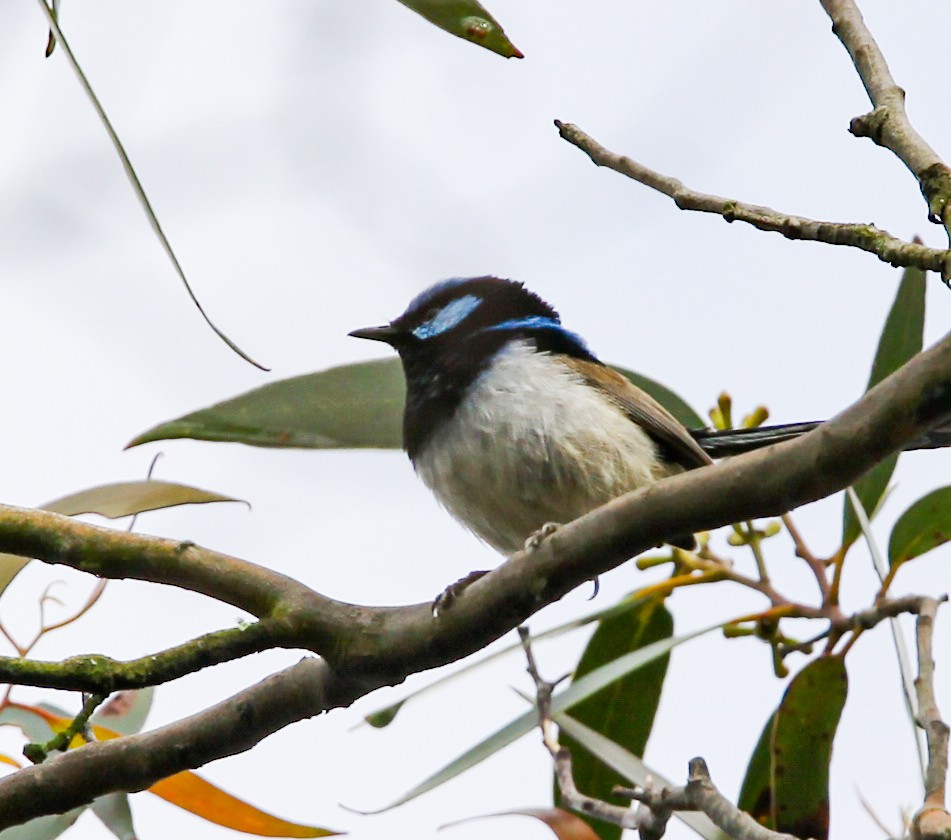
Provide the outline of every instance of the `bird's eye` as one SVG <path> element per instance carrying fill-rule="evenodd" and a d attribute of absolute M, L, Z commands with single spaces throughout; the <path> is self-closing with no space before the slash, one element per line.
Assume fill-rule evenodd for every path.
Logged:
<path fill-rule="evenodd" d="M 425 320 L 412 330 L 414 336 L 424 340 L 440 335 L 462 323 L 482 302 L 481 298 L 474 295 L 467 295 L 450 302 L 442 307 L 435 307 L 426 313 Z"/>

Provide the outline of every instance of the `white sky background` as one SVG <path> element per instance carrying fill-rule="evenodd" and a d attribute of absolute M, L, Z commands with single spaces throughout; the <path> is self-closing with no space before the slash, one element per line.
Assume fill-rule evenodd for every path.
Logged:
<path fill-rule="evenodd" d="M 426 601 L 468 571 L 498 560 L 439 510 L 400 453 L 275 451 L 183 441 L 122 451 L 130 437 L 157 423 L 273 380 L 367 357 L 382 350 L 345 334 L 396 316 L 414 293 L 439 278 L 489 273 L 521 279 L 553 303 L 600 356 L 659 378 L 703 413 L 723 388 L 733 393 L 738 416 L 764 402 L 777 422 L 822 418 L 838 412 L 861 393 L 899 273 L 862 252 L 797 242 L 677 209 L 669 200 L 590 162 L 558 137 L 551 120 L 574 121 L 606 145 L 701 189 L 821 219 L 866 222 L 941 247 L 912 177 L 892 155 L 847 133 L 849 119 L 869 109 L 862 86 L 818 3 L 565 3 L 495 0 L 490 7 L 527 59 L 510 62 L 440 32 L 392 0 L 369 2 L 65 2 L 61 24 L 112 119 L 203 304 L 231 337 L 274 370 L 265 376 L 226 351 L 195 314 L 148 226 L 102 129 L 60 53 L 44 61 L 45 24 L 36 3 L 4 3 L 0 23 L 0 270 L 3 286 L 3 433 L 0 500 L 29 507 L 91 485 L 142 477 L 155 451 L 165 452 L 156 474 L 246 498 L 254 504 L 162 512 L 140 518 L 140 530 L 198 542 L 288 573 L 328 595 L 370 605 Z M 288 728 L 251 752 L 200 771 L 227 789 L 287 818 L 349 830 L 353 838 L 432 837 L 441 822 L 550 801 L 549 759 L 534 734 L 444 788 L 383 816 L 360 818 L 337 807 L 380 807 L 525 709 L 509 686 L 530 687 L 515 657 L 407 708 L 391 729 L 347 731 L 363 714 L 403 694 L 406 687 L 380 692 L 348 709 Z M 710 637 L 676 650 L 646 760 L 678 782 L 693 755 L 705 755 L 720 788 L 735 798 L 754 740 L 782 693 L 763 644 Z M 858 801 L 857 789 L 896 831 L 899 808 L 920 804 L 914 754 L 885 627 L 864 637 L 849 657 L 851 692 L 834 748 L 833 836 L 877 833 Z M 116 581 L 87 619 L 44 642 L 35 654 L 51 658 L 85 652 L 135 657 L 237 621 L 235 609 L 163 587 Z M 951 157 L 951 122 L 939 35 L 951 28 L 951 6 L 943 2 L 863 0 L 863 10 L 908 98 L 910 117 L 938 152 Z M 300 657 L 284 651 L 219 667 L 159 689 L 150 726 L 207 706 Z M 90 587 L 89 578 L 34 564 L 2 601 L 4 621 L 28 634 L 38 594 L 51 578 L 69 581 L 55 592 L 75 604 Z M 947 452 L 905 457 L 876 533 L 886 543 L 890 520 L 951 473 Z M 678 633 L 757 608 L 762 601 L 724 587 L 683 591 L 672 598 Z M 140 836 L 235 837 L 143 793 L 132 800 Z M 595 606 L 579 590 L 531 621 L 536 630 L 610 603 L 651 578 L 627 564 L 605 577 Z M 838 498 L 796 514 L 815 551 L 831 552 L 841 529 Z M 447 839 L 550 837 L 542 825 L 516 816 L 449 830 Z M 901 572 L 895 591 L 944 592 L 948 551 L 938 551 Z M 813 597 L 784 537 L 768 543 L 770 562 L 789 594 Z M 848 608 L 865 606 L 876 586 L 863 547 L 855 548 L 844 582 Z M 939 704 L 951 716 L 951 617 L 944 611 L 938 625 Z M 951 293 L 930 276 L 926 341 L 936 341 L 951 316 Z M 584 640 L 573 638 L 540 651 L 548 676 L 568 670 Z M 76 839 L 108 836 L 88 814 L 69 835 Z"/>

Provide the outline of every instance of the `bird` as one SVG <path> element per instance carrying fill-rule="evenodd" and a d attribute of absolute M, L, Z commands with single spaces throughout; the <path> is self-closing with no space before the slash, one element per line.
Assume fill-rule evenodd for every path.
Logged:
<path fill-rule="evenodd" d="M 388 343 L 401 358 L 407 388 L 403 420 L 403 445 L 416 472 L 447 512 L 484 542 L 507 557 L 520 549 L 535 547 L 560 524 L 569 522 L 621 495 L 683 471 L 709 466 L 714 460 L 796 437 L 820 425 L 814 421 L 738 430 L 688 429 L 655 399 L 596 357 L 582 338 L 564 326 L 556 309 L 518 281 L 491 276 L 442 280 L 414 297 L 404 312 L 386 325 L 353 330 L 349 336 Z M 927 448 L 951 444 L 951 432 L 945 428 L 908 448 Z M 695 547 L 694 535 L 675 535 L 669 544 L 685 548 Z"/>

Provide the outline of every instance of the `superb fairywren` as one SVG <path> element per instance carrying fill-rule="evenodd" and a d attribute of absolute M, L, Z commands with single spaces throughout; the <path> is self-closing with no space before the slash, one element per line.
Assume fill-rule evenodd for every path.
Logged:
<path fill-rule="evenodd" d="M 357 330 L 350 335 L 387 342 L 399 352 L 408 384 L 403 427 L 405 448 L 419 476 L 449 512 L 484 541 L 508 556 L 548 523 L 566 523 L 620 495 L 671 474 L 712 462 L 686 429 L 667 410 L 617 372 L 598 361 L 581 338 L 562 326 L 556 310 L 517 282 L 488 277 L 440 282 L 415 298 L 404 313 L 389 325 Z M 692 545 L 692 537 L 677 541 Z"/>
<path fill-rule="evenodd" d="M 549 523 L 566 523 L 621 495 L 678 472 L 711 464 L 711 459 L 768 445 L 810 431 L 817 422 L 725 431 L 689 430 L 649 395 L 597 359 L 579 336 L 563 327 L 557 311 L 518 282 L 491 277 L 447 280 L 430 287 L 411 301 L 406 311 L 388 325 L 356 330 L 349 335 L 388 343 L 400 353 L 407 384 L 403 431 L 404 446 L 419 476 L 451 514 L 488 544 L 507 555 L 521 548 Z M 914 444 L 916 448 L 948 445 L 951 435 L 944 429 Z M 692 535 L 671 539 L 674 545 L 693 546 Z"/>

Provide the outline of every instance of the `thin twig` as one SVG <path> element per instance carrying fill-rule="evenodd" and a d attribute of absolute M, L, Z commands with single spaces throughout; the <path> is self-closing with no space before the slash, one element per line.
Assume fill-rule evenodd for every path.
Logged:
<path fill-rule="evenodd" d="M 24 755 L 35 764 L 42 764 L 52 752 L 67 750 L 74 737 L 83 733 L 91 716 L 98 707 L 104 702 L 106 695 L 102 694 L 84 695 L 83 708 L 66 728 L 58 733 L 49 741 L 44 744 L 34 743 L 27 744 L 23 750 Z"/>
<path fill-rule="evenodd" d="M 877 144 L 893 152 L 914 175 L 928 204 L 930 219 L 944 225 L 951 242 L 951 170 L 911 124 L 905 109 L 905 93 L 892 76 L 882 53 L 865 23 L 855 0 L 819 0 L 833 23 L 833 31 L 847 50 L 874 107 L 872 112 L 852 120 L 850 130 L 856 137 L 867 137 Z"/>
<path fill-rule="evenodd" d="M 749 815 L 728 801 L 712 783 L 705 761 L 696 757 L 689 763 L 688 782 L 685 787 L 632 788 L 616 788 L 615 793 L 641 802 L 644 807 L 634 811 L 584 795 L 576 787 L 573 776 L 571 752 L 558 742 L 558 729 L 551 716 L 551 696 L 555 685 L 541 678 L 531 649 L 530 638 L 526 628 L 520 627 L 518 631 L 527 659 L 527 670 L 535 682 L 539 722 L 544 744 L 553 758 L 563 805 L 571 809 L 609 823 L 638 830 L 642 840 L 660 840 L 674 811 L 700 811 L 707 815 L 718 827 L 735 840 L 798 840 L 791 835 L 773 831 L 762 826 Z"/>
<path fill-rule="evenodd" d="M 917 838 L 946 837 L 951 836 L 951 817 L 945 808 L 945 791 L 948 762 L 949 726 L 941 719 L 936 700 L 934 682 L 934 662 L 932 650 L 934 623 L 939 602 L 932 598 L 922 598 L 917 621 L 917 646 L 919 670 L 915 683 L 918 705 L 918 723 L 925 731 L 928 750 L 928 761 L 925 784 L 925 795 L 922 808 L 917 812 L 912 822 L 912 836 Z"/>
<path fill-rule="evenodd" d="M 587 154 L 596 165 L 607 167 L 673 199 L 678 208 L 721 215 L 727 222 L 742 221 L 764 231 L 778 232 L 789 239 L 814 241 L 857 248 L 876 255 L 881 260 L 893 266 L 915 267 L 940 273 L 945 282 L 951 280 L 951 250 L 934 249 L 900 239 L 872 224 L 825 222 L 779 212 L 769 207 L 754 205 L 723 197 L 699 192 L 687 187 L 679 180 L 654 171 L 627 157 L 611 152 L 576 126 L 556 120 L 555 124 L 561 137 Z"/>
<path fill-rule="evenodd" d="M 790 514 L 786 513 L 780 517 L 794 543 L 796 555 L 807 563 L 815 578 L 824 602 L 829 592 L 829 584 L 824 563 L 810 550 L 798 528 L 795 524 Z"/>

